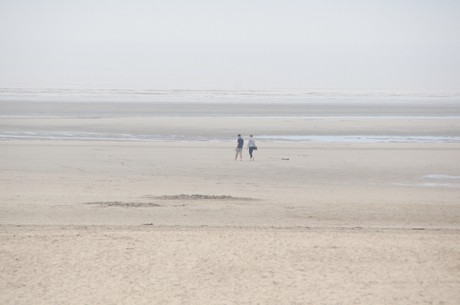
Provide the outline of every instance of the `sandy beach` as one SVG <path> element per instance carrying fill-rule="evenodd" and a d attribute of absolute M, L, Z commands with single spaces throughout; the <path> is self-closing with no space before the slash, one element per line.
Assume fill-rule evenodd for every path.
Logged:
<path fill-rule="evenodd" d="M 234 142 L 148 142 L 58 141 L 5 141 L 1 141 L 0 248 L 0 296 L 2 304 L 191 304 L 388 304 L 457 304 L 460 299 L 460 192 L 460 144 L 388 143 L 360 144 L 285 142 L 259 142 L 255 162 L 250 162 L 246 150 L 243 161 L 234 161 Z"/>
<path fill-rule="evenodd" d="M 0 305 L 418 305 L 460 305 L 460 34 L 460 1 L 147 1 L 65 1 L 0 1 Z"/>
<path fill-rule="evenodd" d="M 314 229 L 223 227 L 179 227 L 51 226 L 3 226 L 0 234 L 2 245 L 1 259 L 2 263 L 0 300 L 2 304 L 243 304 L 457 304 L 459 297 L 458 254 L 460 250 L 458 230 L 369 229 L 319 228 Z"/>

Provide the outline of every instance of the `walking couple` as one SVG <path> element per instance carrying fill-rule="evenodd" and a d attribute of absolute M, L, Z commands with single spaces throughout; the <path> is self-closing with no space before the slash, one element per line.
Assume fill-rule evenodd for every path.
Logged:
<path fill-rule="evenodd" d="M 241 162 L 242 160 L 242 152 L 244 144 L 244 140 L 241 136 L 241 134 L 238 134 L 236 151 L 235 160 L 237 160 L 239 154 L 240 160 Z M 248 142 L 248 148 L 251 162 L 252 161 L 254 161 L 253 151 L 258 149 L 257 148 L 255 141 L 252 134 L 251 134 L 249 139 Z"/>

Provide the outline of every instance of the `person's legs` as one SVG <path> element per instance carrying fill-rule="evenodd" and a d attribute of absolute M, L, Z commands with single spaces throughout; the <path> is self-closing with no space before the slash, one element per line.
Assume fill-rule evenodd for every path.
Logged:
<path fill-rule="evenodd" d="M 253 158 L 253 147 L 249 147 L 249 150 L 250 160 L 254 159 Z"/>
<path fill-rule="evenodd" d="M 242 160 L 242 149 L 238 148 L 236 150 L 235 160 L 237 160 L 238 155 L 240 156 L 240 160 Z"/>

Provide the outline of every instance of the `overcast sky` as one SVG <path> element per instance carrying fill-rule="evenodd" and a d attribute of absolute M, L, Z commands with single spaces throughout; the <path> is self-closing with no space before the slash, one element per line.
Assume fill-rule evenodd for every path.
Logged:
<path fill-rule="evenodd" d="M 460 90 L 460 1 L 456 0 L 330 0 L 304 1 L 284 0 L 276 1 L 232 0 L 226 1 L 128 0 L 124 1 L 104 0 L 28 0 L 0 0 L 0 86 L 88 87 L 172 89 L 247 89 L 310 88 L 410 90 Z"/>

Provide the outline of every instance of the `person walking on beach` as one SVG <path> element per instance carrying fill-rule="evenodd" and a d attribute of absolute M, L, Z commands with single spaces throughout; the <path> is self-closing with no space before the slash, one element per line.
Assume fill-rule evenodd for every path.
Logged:
<path fill-rule="evenodd" d="M 248 142 L 249 156 L 250 154 L 250 161 L 254 161 L 253 151 L 256 150 L 257 150 L 257 145 L 256 147 L 255 139 L 254 139 L 252 134 L 251 134 L 249 139 Z"/>
<path fill-rule="evenodd" d="M 240 134 L 238 134 L 237 143 L 235 159 L 236 162 L 238 155 L 240 156 L 240 161 L 242 161 L 242 153 L 244 142 L 244 141 Z"/>

